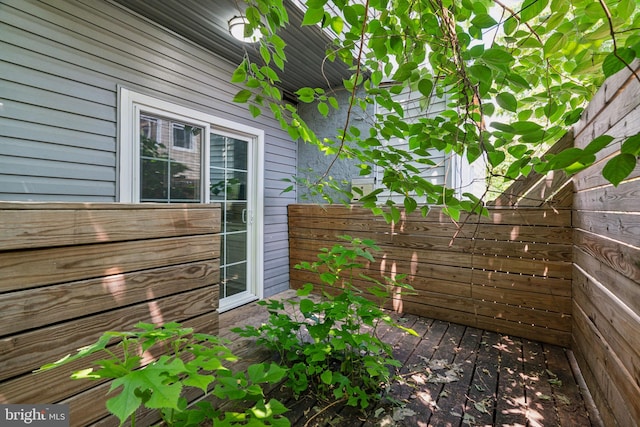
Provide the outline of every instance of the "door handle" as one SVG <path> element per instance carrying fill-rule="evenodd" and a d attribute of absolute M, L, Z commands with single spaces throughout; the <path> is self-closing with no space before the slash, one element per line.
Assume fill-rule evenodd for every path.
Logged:
<path fill-rule="evenodd" d="M 247 223 L 251 225 L 253 222 L 253 212 L 252 210 L 244 209 L 242 211 L 242 222 L 246 224 L 248 224 Z"/>

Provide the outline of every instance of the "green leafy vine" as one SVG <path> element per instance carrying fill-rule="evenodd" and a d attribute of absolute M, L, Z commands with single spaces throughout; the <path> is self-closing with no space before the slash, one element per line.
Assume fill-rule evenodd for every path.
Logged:
<path fill-rule="evenodd" d="M 281 0 L 245 0 L 250 24 L 264 33 L 259 48 L 263 64 L 252 63 L 247 56 L 234 74 L 232 81 L 246 85 L 236 96 L 235 101 L 245 103 L 255 116 L 267 108 L 291 137 L 317 146 L 320 151 L 337 159 L 350 158 L 358 162 L 362 175 L 370 174 L 374 164 L 385 171 L 382 184 L 395 193 L 404 195 L 404 208 L 409 212 L 420 207 L 425 213 L 432 204 L 446 205 L 453 213 L 470 208 L 481 213 L 484 203 L 465 204 L 449 189 L 420 178 L 413 163 L 429 163 L 434 152 L 457 153 L 471 163 L 483 159 L 487 168 L 488 193 L 499 190 L 503 184 L 534 171 L 563 170 L 572 175 L 595 163 L 597 154 L 608 145 L 621 142 L 622 152 L 609 160 L 602 173 L 605 178 L 617 186 L 634 170 L 640 150 L 637 134 L 596 143 L 584 149 L 571 148 L 555 155 L 541 155 L 575 123 L 604 79 L 625 68 L 640 82 L 633 62 L 640 54 L 640 13 L 635 0 L 526 0 L 512 3 L 505 0 L 307 0 L 302 26 L 318 25 L 334 36 L 325 61 L 343 61 L 353 68 L 350 76 L 344 79 L 342 87 L 302 88 L 295 93 L 301 103 L 315 103 L 322 116 L 341 107 L 334 92 L 345 89 L 350 95 L 345 104 L 346 117 L 334 139 L 319 139 L 291 104 L 283 102 L 278 75 L 286 65 L 285 43 L 276 33 L 288 24 L 287 11 Z M 408 121 L 393 95 L 406 90 L 422 95 L 425 109 L 433 97 L 446 98 L 448 106 L 434 118 L 426 115 L 415 122 Z M 351 110 L 374 104 L 384 107 L 390 114 L 370 118 L 371 129 L 368 135 L 351 126 Z M 399 211 L 390 200 L 378 200 L 379 192 L 373 192 L 360 200 L 375 210 L 383 202 L 391 206 L 388 220 L 397 219 Z M 328 169 L 314 182 L 293 178 L 294 185 L 304 184 L 321 194 L 333 186 L 321 183 L 329 177 Z M 408 149 L 389 147 L 388 140 L 394 136 L 408 141 Z"/>

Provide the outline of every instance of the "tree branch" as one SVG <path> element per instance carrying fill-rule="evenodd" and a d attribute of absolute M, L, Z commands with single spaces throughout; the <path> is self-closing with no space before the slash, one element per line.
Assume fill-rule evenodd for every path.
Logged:
<path fill-rule="evenodd" d="M 628 70 L 635 76 L 636 80 L 640 83 L 640 75 L 632 68 L 630 64 L 625 61 L 618 53 L 618 49 L 617 45 L 616 34 L 614 28 L 612 16 L 610 11 L 604 0 L 598 0 L 607 18 L 607 20 L 613 45 L 613 53 L 616 58 L 623 63 Z"/>
<path fill-rule="evenodd" d="M 356 65 L 356 69 L 354 82 L 349 101 L 345 122 L 342 133 L 340 137 L 340 146 L 338 147 L 338 151 L 324 173 L 320 178 L 319 181 L 324 180 L 328 175 L 331 169 L 338 159 L 341 153 L 344 151 L 345 141 L 349 126 L 352 112 L 356 98 L 356 93 L 358 86 L 358 80 L 362 72 L 362 58 L 364 50 L 364 45 L 369 9 L 369 0 L 366 0 L 364 7 L 365 10 L 362 24 L 358 54 Z"/>

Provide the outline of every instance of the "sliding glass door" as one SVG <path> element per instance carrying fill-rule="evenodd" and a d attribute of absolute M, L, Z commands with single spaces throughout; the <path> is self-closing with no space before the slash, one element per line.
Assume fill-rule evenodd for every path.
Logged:
<path fill-rule="evenodd" d="M 222 207 L 220 277 L 220 311 L 224 311 L 262 297 L 263 289 L 263 202 L 264 130 L 218 117 L 181 105 L 147 95 L 120 88 L 119 124 L 120 128 L 118 201 L 130 203 L 142 202 L 165 203 L 219 203 Z"/>
<path fill-rule="evenodd" d="M 210 201 L 220 203 L 223 217 L 221 239 L 221 298 L 224 303 L 229 303 L 240 298 L 244 299 L 251 291 L 249 263 L 252 250 L 252 242 L 253 210 L 251 194 L 254 190 L 251 184 L 253 180 L 251 164 L 251 140 L 237 135 L 212 131 L 210 135 L 210 160 L 209 164 L 210 186 Z"/>

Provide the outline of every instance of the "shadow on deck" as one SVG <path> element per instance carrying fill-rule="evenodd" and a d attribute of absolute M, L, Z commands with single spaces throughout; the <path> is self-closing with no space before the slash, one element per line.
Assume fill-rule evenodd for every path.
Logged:
<path fill-rule="evenodd" d="M 530 426 L 600 426 L 599 416 L 592 409 L 590 397 L 580 385 L 579 375 L 572 368 L 573 354 L 561 347 L 504 335 L 475 328 L 412 315 L 400 315 L 398 321 L 417 332 L 418 338 L 395 329 L 379 331 L 384 341 L 394 346 L 394 356 L 404 364 L 399 373 L 401 379 L 393 384 L 387 394 L 396 404 L 386 403 L 365 413 L 352 408 L 318 402 L 309 397 L 296 401 L 280 388 L 271 389 L 270 395 L 282 401 L 291 410 L 287 414 L 293 427 L 330 426 Z M 269 352 L 256 346 L 253 339 L 241 338 L 228 330 L 241 324 L 258 326 L 268 318 L 266 309 L 254 303 L 220 315 L 220 335 L 232 341 L 231 347 L 245 364 L 258 363 L 271 357 Z M 274 297 L 281 299 L 295 297 L 295 291 L 286 291 Z"/>

